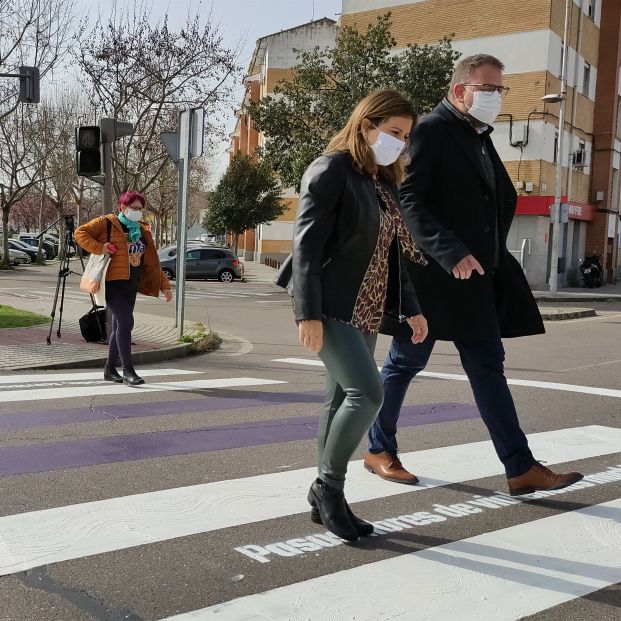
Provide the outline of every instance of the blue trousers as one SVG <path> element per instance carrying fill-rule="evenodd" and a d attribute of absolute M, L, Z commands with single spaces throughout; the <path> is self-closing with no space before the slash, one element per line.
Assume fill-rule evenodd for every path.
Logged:
<path fill-rule="evenodd" d="M 536 462 L 529 448 L 527 438 L 520 427 L 515 406 L 504 375 L 504 363 L 505 354 L 499 332 L 494 337 L 484 340 L 454 342 L 469 380 L 479 412 L 488 430 L 498 456 L 505 468 L 507 477 L 513 477 L 524 473 Z M 387 452 L 397 455 L 397 422 L 410 382 L 427 364 L 436 341 L 429 338 L 420 344 L 413 344 L 409 339 L 393 338 L 390 350 L 381 373 L 384 387 L 384 402 L 368 434 L 370 453 Z"/>

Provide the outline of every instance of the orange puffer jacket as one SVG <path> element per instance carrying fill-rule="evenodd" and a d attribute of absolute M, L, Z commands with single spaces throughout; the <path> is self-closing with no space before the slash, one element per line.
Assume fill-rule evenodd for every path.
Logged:
<path fill-rule="evenodd" d="M 112 254 L 105 281 L 128 280 L 130 276 L 129 251 L 129 246 L 125 232 L 116 215 L 110 214 L 94 219 L 76 229 L 74 236 L 77 243 L 84 249 L 93 254 L 103 254 L 103 245 L 107 240 L 107 220 L 111 221 L 110 243 L 116 247 L 117 252 Z M 146 245 L 138 289 L 141 294 L 158 297 L 160 292 L 170 288 L 170 283 L 162 270 L 148 223 L 140 222 L 142 237 Z"/>

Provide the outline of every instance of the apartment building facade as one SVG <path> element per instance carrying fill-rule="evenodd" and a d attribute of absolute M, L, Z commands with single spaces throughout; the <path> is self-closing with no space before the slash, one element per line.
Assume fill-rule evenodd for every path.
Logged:
<path fill-rule="evenodd" d="M 509 236 L 509 248 L 522 263 L 531 285 L 545 284 L 549 276 L 550 208 L 554 200 L 560 104 L 543 104 L 543 95 L 560 92 L 566 0 L 521 0 L 517 2 L 492 0 L 343 0 L 341 23 L 364 29 L 380 15 L 391 11 L 392 32 L 400 49 L 412 44 L 434 43 L 444 36 L 453 35 L 453 47 L 464 55 L 481 52 L 493 54 L 506 64 L 505 84 L 511 89 L 504 99 L 502 112 L 494 126 L 493 141 L 518 190 L 517 215 Z M 566 160 L 562 162 L 564 199 L 568 204 L 568 218 L 562 228 L 562 264 L 561 285 L 577 284 L 579 259 L 595 250 L 602 254 L 611 281 L 619 261 L 619 186 L 618 179 L 621 129 L 617 121 L 619 114 L 619 25 L 620 1 L 572 0 L 568 41 L 566 119 L 564 130 Z"/>
<path fill-rule="evenodd" d="M 317 47 L 333 47 L 336 39 L 336 21 L 327 18 L 323 18 L 286 30 L 263 37 L 257 40 L 244 82 L 246 89 L 243 101 L 236 115 L 236 125 L 231 137 L 230 155 L 239 152 L 246 155 L 253 155 L 258 147 L 264 144 L 265 136 L 257 130 L 248 109 L 249 101 L 255 102 L 273 93 L 274 87 L 279 81 L 287 80 L 292 74 L 292 68 L 298 64 L 298 52 L 309 51 Z M 238 241 L 238 251 L 245 259 L 261 261 L 266 257 L 282 259 L 290 253 L 294 222 L 299 197 L 292 188 L 287 188 L 283 194 L 288 208 L 278 219 L 255 230 L 248 230 Z"/>

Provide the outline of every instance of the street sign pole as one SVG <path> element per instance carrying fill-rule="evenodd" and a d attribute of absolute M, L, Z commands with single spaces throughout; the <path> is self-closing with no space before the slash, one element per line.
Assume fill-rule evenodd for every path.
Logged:
<path fill-rule="evenodd" d="M 190 166 L 191 158 L 203 155 L 204 127 L 204 108 L 199 108 L 185 110 L 179 114 L 179 127 L 178 132 L 161 132 L 160 138 L 171 158 L 177 165 L 178 175 L 177 217 L 176 221 L 177 235 L 177 268 L 175 288 L 176 303 L 175 326 L 178 331 L 178 339 L 182 338 L 184 330 L 186 267 L 187 235 L 187 212 Z"/>
<path fill-rule="evenodd" d="M 191 151 L 192 113 L 190 109 L 180 113 L 179 122 L 179 155 L 178 212 L 177 243 L 177 278 L 176 282 L 177 304 L 178 311 L 176 321 L 178 332 L 178 338 L 182 338 L 184 330 L 186 263 L 187 239 L 187 200 Z"/>

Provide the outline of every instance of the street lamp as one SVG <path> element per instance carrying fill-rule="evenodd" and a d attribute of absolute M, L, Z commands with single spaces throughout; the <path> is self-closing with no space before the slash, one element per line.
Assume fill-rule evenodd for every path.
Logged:
<path fill-rule="evenodd" d="M 554 203 L 551 210 L 552 232 L 550 260 L 549 292 L 556 295 L 558 288 L 558 275 L 560 247 L 561 223 L 562 177 L 564 154 L 564 134 L 567 91 L 567 71 L 569 24 L 573 0 L 566 0 L 563 48 L 563 58 L 561 70 L 561 92 L 556 94 L 548 94 L 541 98 L 542 102 L 551 104 L 560 103 L 559 120 L 559 133 L 556 154 L 556 182 Z"/>

